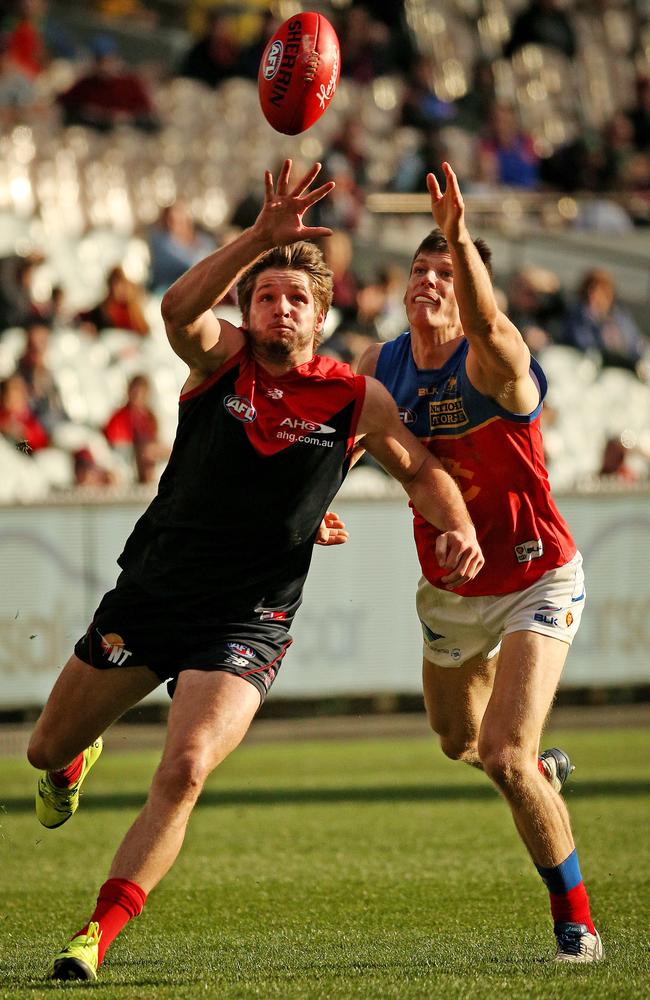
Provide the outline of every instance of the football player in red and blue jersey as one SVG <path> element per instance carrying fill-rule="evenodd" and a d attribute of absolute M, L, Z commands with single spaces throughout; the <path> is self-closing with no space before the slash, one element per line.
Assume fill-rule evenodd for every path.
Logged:
<path fill-rule="evenodd" d="M 539 754 L 540 738 L 585 601 L 582 561 L 569 530 L 551 498 L 539 423 L 547 381 L 518 331 L 498 308 L 491 280 L 489 247 L 480 239 L 472 240 L 466 225 L 463 198 L 453 169 L 444 163 L 445 193 L 432 173 L 426 178 L 436 227 L 415 251 L 404 300 L 410 330 L 389 343 L 371 346 L 362 359 L 359 370 L 380 380 L 396 399 L 402 419 L 455 477 L 470 511 L 486 560 L 485 569 L 466 583 L 449 591 L 435 559 L 437 532 L 412 502 L 415 539 L 422 572 L 416 598 L 423 635 L 423 684 L 428 717 L 446 755 L 483 769 L 509 803 L 517 830 L 548 889 L 557 944 L 557 962 L 590 962 L 602 958 L 602 945 L 592 919 L 565 804 L 558 793 L 572 768 L 567 755 L 555 747 Z"/>

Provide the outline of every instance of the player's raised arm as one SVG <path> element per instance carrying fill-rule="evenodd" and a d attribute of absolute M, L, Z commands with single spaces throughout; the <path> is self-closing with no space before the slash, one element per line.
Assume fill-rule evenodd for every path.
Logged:
<path fill-rule="evenodd" d="M 436 555 L 440 565 L 450 570 L 443 580 L 449 590 L 474 578 L 483 566 L 484 560 L 472 522 L 457 484 L 445 469 L 403 425 L 395 403 L 385 388 L 373 378 L 367 378 L 366 398 L 359 425 L 359 443 L 393 476 L 401 483 L 419 513 L 442 532 L 436 542 Z"/>
<path fill-rule="evenodd" d="M 303 215 L 316 202 L 327 195 L 334 186 L 333 181 L 309 190 L 320 170 L 320 164 L 315 164 L 294 186 L 290 188 L 291 160 L 285 160 L 275 186 L 270 170 L 265 172 L 265 197 L 263 206 L 253 226 L 241 233 L 237 238 L 193 266 L 172 285 L 162 299 L 162 312 L 168 337 L 175 352 L 199 375 L 205 375 L 221 366 L 226 359 L 237 351 L 243 342 L 243 331 L 224 320 L 219 320 L 212 311 L 245 270 L 265 252 L 275 246 L 330 235 L 332 230 L 321 227 L 308 227 L 303 224 Z"/>
<path fill-rule="evenodd" d="M 468 373 L 476 388 L 499 401 L 509 409 L 519 412 L 527 412 L 536 406 L 539 399 L 529 374 L 530 353 L 518 330 L 499 309 L 489 273 L 469 232 L 465 220 L 465 207 L 457 177 L 449 164 L 445 162 L 443 168 L 447 184 L 443 193 L 434 174 L 427 175 L 427 186 L 431 196 L 432 214 L 448 243 L 453 269 L 453 285 L 463 330 L 469 342 Z M 504 399 L 504 393 L 511 398 Z"/>

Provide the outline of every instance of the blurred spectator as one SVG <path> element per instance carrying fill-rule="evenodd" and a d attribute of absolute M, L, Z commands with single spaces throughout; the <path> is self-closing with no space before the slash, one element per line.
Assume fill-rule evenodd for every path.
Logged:
<path fill-rule="evenodd" d="M 456 125 L 477 135 L 489 116 L 490 110 L 496 100 L 496 95 L 493 63 L 488 59 L 481 57 L 475 61 L 472 72 L 472 78 L 466 94 L 456 102 Z"/>
<path fill-rule="evenodd" d="M 381 339 L 380 334 L 380 320 L 384 308 L 386 296 L 385 289 L 379 280 L 375 280 L 359 287 L 356 297 L 356 311 L 344 317 L 326 343 L 327 353 L 336 356 L 356 369 L 361 358 L 369 346 Z"/>
<path fill-rule="evenodd" d="M 401 145 L 401 152 L 394 166 L 394 175 L 389 187 L 393 190 L 402 193 L 426 191 L 426 176 L 432 171 L 444 186 L 444 176 L 441 165 L 449 156 L 440 130 L 432 129 L 424 133 L 404 128 L 400 130 L 402 142 L 398 144 L 398 149 Z M 459 178 L 462 182 L 463 174 L 459 170 Z"/>
<path fill-rule="evenodd" d="M 377 280 L 383 291 L 383 303 L 380 315 L 378 315 L 376 323 L 380 338 L 384 341 L 392 339 L 404 330 L 406 321 L 403 299 L 409 274 L 399 265 L 390 263 L 379 269 Z"/>
<path fill-rule="evenodd" d="M 637 150 L 641 152 L 650 151 L 650 75 L 638 74 L 636 81 L 635 95 L 636 97 L 635 104 L 627 110 L 627 116 L 633 125 L 634 139 Z"/>
<path fill-rule="evenodd" d="M 628 450 L 623 443 L 620 437 L 611 437 L 606 442 L 603 453 L 601 467 L 598 474 L 601 478 L 610 478 L 625 483 L 633 483 L 637 481 L 638 477 L 635 471 L 627 465 L 627 456 Z"/>
<path fill-rule="evenodd" d="M 45 313 L 52 329 L 57 330 L 63 328 L 69 327 L 73 324 L 74 315 L 67 302 L 66 292 L 62 285 L 55 285 L 52 287 L 50 300 L 45 309 Z"/>
<path fill-rule="evenodd" d="M 604 365 L 620 367 L 635 371 L 647 345 L 628 309 L 616 302 L 616 289 L 612 276 L 603 269 L 592 269 L 585 274 L 579 288 L 578 300 L 568 308 L 563 334 L 563 342 L 584 352 L 595 351 L 599 353 Z"/>
<path fill-rule="evenodd" d="M 13 62 L 30 78 L 36 77 L 44 68 L 47 60 L 45 44 L 41 28 L 45 7 L 43 0 L 12 0 L 6 5 L 10 8 L 5 23 L 9 52 Z"/>
<path fill-rule="evenodd" d="M 89 448 L 84 448 L 75 452 L 73 456 L 74 466 L 74 481 L 76 486 L 83 487 L 111 486 L 115 481 L 114 474 L 100 465 Z"/>
<path fill-rule="evenodd" d="M 151 262 L 150 268 L 149 285 L 153 290 L 164 291 L 192 265 L 212 252 L 216 247 L 214 240 L 206 234 L 197 231 L 187 206 L 181 199 L 164 208 L 156 226 L 150 230 L 148 240 Z"/>
<path fill-rule="evenodd" d="M 516 271 L 510 279 L 507 290 L 507 315 L 519 330 L 532 353 L 536 355 L 549 344 L 561 338 L 566 306 L 557 275 L 545 269 L 531 266 Z"/>
<path fill-rule="evenodd" d="M 338 31 L 341 48 L 341 76 L 362 84 L 371 82 L 378 76 L 392 73 L 396 66 L 391 41 L 391 34 L 387 25 L 373 18 L 365 6 L 354 6 L 347 9 L 338 26 Z"/>
<path fill-rule="evenodd" d="M 266 46 L 281 22 L 275 15 L 271 9 L 266 9 L 261 14 L 260 24 L 256 37 L 249 43 L 241 48 L 238 59 L 238 75 L 252 80 L 257 81 L 260 63 Z"/>
<path fill-rule="evenodd" d="M 42 255 L 35 253 L 27 256 L 12 255 L 0 259 L 0 336 L 4 330 L 17 326 L 22 327 L 33 318 L 40 316 L 40 309 L 32 296 L 31 284 L 34 268 L 43 261 Z"/>
<path fill-rule="evenodd" d="M 242 68 L 241 58 L 242 50 L 236 31 L 236 20 L 240 9 L 228 6 L 209 10 L 206 31 L 189 50 L 183 58 L 178 71 L 180 76 L 194 79 L 214 88 L 227 79 L 239 75 Z"/>
<path fill-rule="evenodd" d="M 57 426 L 68 419 L 53 375 L 48 365 L 47 358 L 50 330 L 47 324 L 41 320 L 32 320 L 25 326 L 26 338 L 25 350 L 18 362 L 16 371 L 23 378 L 28 391 L 30 410 L 51 437 Z"/>
<path fill-rule="evenodd" d="M 575 139 L 557 149 L 547 158 L 540 163 L 540 179 L 553 188 L 568 192 L 603 192 L 611 190 L 615 176 L 615 168 L 614 159 L 606 145 L 603 133 L 593 129 L 585 127 Z"/>
<path fill-rule="evenodd" d="M 7 34 L 0 34 L 0 124 L 6 129 L 10 128 L 15 124 L 24 120 L 29 113 L 39 106 L 37 100 L 35 88 L 27 75 L 14 60 L 9 50 Z"/>
<path fill-rule="evenodd" d="M 351 0 L 348 9 L 352 8 L 361 7 L 373 21 L 386 26 L 389 31 L 391 47 L 390 58 L 390 72 L 406 73 L 414 60 L 414 52 L 412 38 L 405 19 L 403 2 L 393 3 L 388 3 L 384 0 Z"/>
<path fill-rule="evenodd" d="M 139 0 L 94 0 L 93 6 L 97 12 L 103 18 L 126 22 L 131 26 L 135 24 L 143 25 L 153 30 L 158 24 L 160 20 L 159 10 L 152 9 L 152 5 L 144 3 Z"/>
<path fill-rule="evenodd" d="M 115 328 L 131 331 L 143 336 L 150 332 L 144 316 L 142 302 L 144 294 L 142 289 L 127 278 L 122 268 L 116 265 L 109 272 L 107 278 L 108 293 L 101 302 L 90 310 L 80 313 L 76 320 L 90 332 L 99 332 L 104 329 Z"/>
<path fill-rule="evenodd" d="M 568 15 L 562 8 L 559 0 L 529 0 L 528 6 L 519 12 L 514 21 L 510 38 L 504 47 L 504 55 L 508 58 L 525 45 L 534 44 L 546 46 L 556 49 L 569 58 L 573 58 L 576 53 L 576 35 Z"/>
<path fill-rule="evenodd" d="M 604 142 L 610 158 L 612 175 L 611 185 L 615 190 L 622 186 L 629 187 L 627 181 L 630 176 L 630 169 L 638 154 L 634 139 L 634 126 L 629 117 L 623 111 L 617 111 L 605 125 L 603 131 Z"/>
<path fill-rule="evenodd" d="M 455 119 L 457 112 L 455 105 L 439 98 L 434 91 L 435 64 L 430 56 L 419 56 L 414 62 L 409 75 L 401 111 L 401 124 L 419 129 L 428 135 L 430 130 Z"/>
<path fill-rule="evenodd" d="M 490 114 L 483 137 L 479 140 L 479 179 L 490 186 L 507 186 L 526 189 L 535 189 L 539 182 L 539 158 L 534 147 L 532 136 L 520 128 L 515 108 L 508 103 L 497 101 L 491 107 Z"/>
<path fill-rule="evenodd" d="M 356 312 L 356 298 L 359 286 L 358 278 L 351 267 L 353 256 L 353 246 L 351 238 L 347 232 L 340 230 L 335 230 L 330 237 L 323 241 L 321 247 L 326 264 L 331 269 L 333 276 L 333 294 L 332 305 L 340 311 L 342 319 L 353 316 Z"/>
<path fill-rule="evenodd" d="M 328 152 L 324 160 L 324 169 L 328 171 L 328 158 L 333 155 L 340 155 L 345 159 L 357 185 L 362 186 L 367 183 L 367 158 L 364 147 L 365 130 L 362 122 L 357 116 L 351 115 L 344 119 L 341 127 L 330 144 Z"/>
<path fill-rule="evenodd" d="M 21 375 L 15 373 L 0 383 L 0 432 L 21 451 L 26 454 L 47 446 L 49 442 L 47 432 L 30 409 L 28 388 Z"/>
<path fill-rule="evenodd" d="M 136 375 L 129 381 L 126 404 L 112 415 L 104 429 L 104 433 L 110 444 L 134 466 L 138 482 L 147 483 L 155 480 L 157 463 L 168 456 L 169 450 L 159 442 L 158 422 L 150 406 L 150 382 L 145 375 Z"/>
<path fill-rule="evenodd" d="M 57 101 L 63 110 L 65 125 L 84 125 L 106 133 L 119 125 L 128 125 L 149 132 L 156 131 L 161 127 L 146 82 L 136 72 L 125 69 L 119 56 L 116 41 L 106 34 L 95 36 L 89 45 L 94 62 L 89 72 L 82 74 L 72 87 L 57 96 Z"/>
<path fill-rule="evenodd" d="M 253 183 L 249 191 L 239 199 L 232 212 L 230 220 L 230 225 L 240 231 L 252 226 L 260 211 L 264 202 L 264 192 L 263 188 Z"/>
<path fill-rule="evenodd" d="M 363 194 L 356 182 L 353 168 L 344 155 L 335 153 L 327 158 L 327 170 L 322 171 L 321 183 L 333 180 L 336 186 L 326 199 L 317 203 L 312 210 L 312 225 L 328 226 L 332 229 L 342 229 L 352 232 L 357 228 L 360 220 Z"/>

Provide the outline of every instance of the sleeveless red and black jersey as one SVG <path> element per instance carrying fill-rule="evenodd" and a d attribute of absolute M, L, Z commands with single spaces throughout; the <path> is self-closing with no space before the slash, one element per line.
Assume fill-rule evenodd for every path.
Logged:
<path fill-rule="evenodd" d="M 203 383 L 180 397 L 178 429 L 169 462 L 160 480 L 158 494 L 137 523 L 118 561 L 123 570 L 121 578 L 172 602 L 189 616 L 204 619 L 263 606 L 271 607 L 298 599 L 310 564 L 315 535 L 326 510 L 348 471 L 356 430 L 365 395 L 365 380 L 336 360 L 321 355 L 281 376 L 274 376 L 257 364 L 246 345 Z"/>

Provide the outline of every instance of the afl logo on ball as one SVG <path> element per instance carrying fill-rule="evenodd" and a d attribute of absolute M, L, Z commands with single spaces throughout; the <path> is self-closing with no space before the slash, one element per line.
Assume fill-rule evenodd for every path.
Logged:
<path fill-rule="evenodd" d="M 273 79 L 278 71 L 282 60 L 283 52 L 283 43 L 279 40 L 275 40 L 271 45 L 267 53 L 263 68 L 263 75 L 265 80 L 269 81 Z"/>
<path fill-rule="evenodd" d="M 233 417 L 242 422 L 251 422 L 255 420 L 257 415 L 256 409 L 248 398 L 237 395 L 229 395 L 224 400 L 224 406 Z"/>

